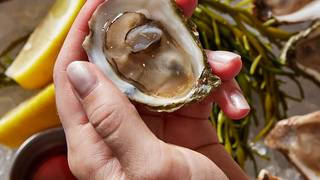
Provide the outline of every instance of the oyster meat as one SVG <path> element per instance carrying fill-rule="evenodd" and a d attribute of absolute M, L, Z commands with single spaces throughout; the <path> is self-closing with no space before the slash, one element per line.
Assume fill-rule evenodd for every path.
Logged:
<path fill-rule="evenodd" d="M 90 61 L 96 64 L 116 86 L 132 100 L 143 104 L 153 110 L 170 112 L 192 102 L 200 100 L 209 94 L 212 89 L 220 85 L 220 79 L 212 74 L 203 50 L 195 34 L 193 26 L 185 19 L 176 5 L 172 0 L 108 0 L 101 4 L 94 13 L 89 23 L 90 32 L 83 44 Z"/>
<path fill-rule="evenodd" d="M 266 138 L 265 142 L 268 146 L 272 148 L 277 149 L 284 153 L 291 161 L 302 173 L 306 178 L 312 180 L 316 180 L 320 179 L 320 111 L 302 116 L 295 116 L 288 119 L 280 121 L 275 127 L 269 134 Z"/>
<path fill-rule="evenodd" d="M 264 19 L 265 20 L 270 18 L 273 17 L 279 21 L 280 22 L 299 22 L 319 19 L 320 17 L 319 8 L 320 10 L 320 0 L 257 0 L 255 1 L 256 7 L 256 12 L 260 18 Z"/>

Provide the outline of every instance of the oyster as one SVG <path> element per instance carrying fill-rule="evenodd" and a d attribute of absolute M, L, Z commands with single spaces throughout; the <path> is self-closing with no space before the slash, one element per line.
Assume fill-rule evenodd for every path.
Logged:
<path fill-rule="evenodd" d="M 288 62 L 290 65 L 308 76 L 317 83 L 320 84 L 320 21 L 318 21 L 309 28 L 292 37 L 285 46 L 283 51 L 280 56 L 281 61 L 284 63 Z"/>
<path fill-rule="evenodd" d="M 320 10 L 320 0 L 257 0 L 255 1 L 256 7 L 256 12 L 260 18 L 265 20 L 270 18 L 273 17 L 279 21 L 280 22 L 299 22 L 319 19 L 320 17 L 319 8 Z"/>
<path fill-rule="evenodd" d="M 136 102 L 141 103 L 153 110 L 170 112 L 176 110 L 189 103 L 200 100 L 209 94 L 213 88 L 219 86 L 221 80 L 212 74 L 205 55 L 195 34 L 194 28 L 183 16 L 172 0 L 108 0 L 101 4 L 94 13 L 89 23 L 89 27 L 91 32 L 84 41 L 83 46 L 86 51 L 90 61 L 99 66 L 109 79 L 123 92 L 132 100 Z"/>
<path fill-rule="evenodd" d="M 275 127 L 269 134 L 266 138 L 265 143 L 270 147 L 281 151 L 288 156 L 291 161 L 302 173 L 306 177 L 311 180 L 315 180 L 320 179 L 320 111 L 306 115 L 302 116 L 295 116 L 288 119 L 280 121 Z"/>

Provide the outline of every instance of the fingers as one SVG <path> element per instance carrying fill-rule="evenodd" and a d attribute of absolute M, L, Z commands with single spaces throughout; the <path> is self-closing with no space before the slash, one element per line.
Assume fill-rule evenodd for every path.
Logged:
<path fill-rule="evenodd" d="M 128 178 L 137 179 L 186 179 L 186 174 L 198 179 L 227 179 L 224 174 L 214 163 L 204 156 L 193 151 L 165 144 L 158 140 L 156 138 L 145 125 L 134 107 L 124 95 L 102 74 L 97 67 L 90 63 L 78 61 L 70 64 L 67 69 L 67 73 L 71 83 L 86 114 L 90 122 L 107 145 L 119 160 L 122 168 L 125 172 Z"/>
<path fill-rule="evenodd" d="M 239 87 L 236 81 L 232 80 L 233 81 L 227 81 L 222 84 L 217 90 L 213 91 L 212 96 L 212 97 L 222 110 L 229 118 L 234 119 L 240 119 L 244 117 L 248 114 L 250 110 L 250 106 L 248 104 Z"/>
<path fill-rule="evenodd" d="M 86 59 L 86 55 L 82 48 L 82 42 L 87 34 L 88 28 L 88 21 L 95 9 L 104 0 L 90 0 L 85 3 L 70 30 L 57 59 L 54 70 L 54 77 L 56 100 L 58 112 L 60 119 L 65 131 L 68 148 L 68 158 L 69 164 L 72 169 L 82 169 L 82 171 L 78 171 L 77 177 L 86 177 L 92 169 L 90 168 L 100 167 L 102 163 L 111 157 L 111 153 L 105 145 L 103 141 L 95 131 L 88 123 L 88 121 L 81 105 L 73 92 L 71 85 L 66 74 L 66 68 L 71 62 L 77 59 Z"/>
<path fill-rule="evenodd" d="M 213 73 L 220 77 L 223 81 L 227 81 L 232 79 L 241 71 L 242 65 L 241 57 L 237 54 L 225 51 L 210 51 L 208 50 L 206 51 L 209 63 L 212 69 Z"/>
<path fill-rule="evenodd" d="M 182 9 L 186 17 L 190 17 L 192 14 L 197 5 L 198 1 L 199 0 L 176 0 L 176 2 Z"/>
<path fill-rule="evenodd" d="M 65 128 L 68 127 L 73 127 L 78 124 L 83 124 L 85 118 L 76 118 L 76 116 L 81 117 L 82 113 L 81 107 L 78 102 L 72 91 L 72 89 L 66 75 L 66 69 L 68 65 L 73 61 L 77 59 L 86 59 L 86 55 L 81 45 L 87 33 L 88 29 L 88 21 L 92 14 L 96 8 L 103 0 L 91 0 L 87 1 L 81 10 L 70 30 L 62 48 L 57 59 L 54 70 L 54 80 L 56 92 L 56 101 L 59 114 L 62 124 Z"/>
<path fill-rule="evenodd" d="M 145 125 L 134 107 L 124 95 L 100 72 L 96 66 L 88 62 L 82 62 L 78 61 L 72 63 L 68 66 L 67 73 L 71 83 L 76 91 L 79 100 L 90 122 L 97 132 L 104 140 L 108 147 L 109 147 L 119 160 L 122 166 L 126 167 L 139 164 L 140 166 L 139 160 L 145 160 L 145 151 L 158 142 L 156 138 Z"/>
<path fill-rule="evenodd" d="M 213 91 L 211 96 L 206 99 L 204 103 L 213 101 L 217 103 L 226 115 L 232 119 L 240 119 L 246 116 L 249 112 L 250 108 L 237 83 L 234 78 L 241 70 L 242 66 L 241 57 L 234 53 L 223 51 L 206 51 L 208 58 L 209 63 L 211 66 L 213 73 L 220 77 L 223 82 L 221 86 L 217 90 Z"/>

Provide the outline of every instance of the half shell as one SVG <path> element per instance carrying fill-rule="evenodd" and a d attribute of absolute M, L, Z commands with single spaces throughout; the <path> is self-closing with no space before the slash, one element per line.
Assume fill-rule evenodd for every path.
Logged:
<path fill-rule="evenodd" d="M 270 147 L 282 151 L 291 161 L 308 179 L 312 180 L 316 180 L 320 179 L 320 111 L 306 115 L 302 116 L 295 116 L 288 119 L 280 121 L 275 127 L 269 134 L 266 138 L 265 143 Z"/>
<path fill-rule="evenodd" d="M 153 110 L 170 112 L 176 110 L 189 103 L 201 100 L 211 92 L 212 88 L 219 86 L 221 80 L 212 74 L 205 55 L 196 36 L 194 30 L 187 20 L 182 16 L 180 11 L 172 0 L 108 0 L 101 4 L 97 9 L 90 21 L 89 25 L 91 33 L 86 39 L 83 46 L 86 51 L 90 61 L 99 66 L 100 68 L 113 83 L 133 101 L 143 104 Z"/>

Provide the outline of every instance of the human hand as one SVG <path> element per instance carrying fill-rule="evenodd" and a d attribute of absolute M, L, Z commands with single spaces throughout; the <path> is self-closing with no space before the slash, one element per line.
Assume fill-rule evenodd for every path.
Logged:
<path fill-rule="evenodd" d="M 103 0 L 91 0 L 86 3 L 77 18 L 66 40 L 57 60 L 54 72 L 54 80 L 56 88 L 56 97 L 58 110 L 66 135 L 68 147 L 68 159 L 71 170 L 77 178 L 82 179 L 202 179 L 226 179 L 225 173 L 229 178 L 245 179 L 246 177 L 218 143 L 215 132 L 208 120 L 212 102 L 217 102 L 226 114 L 231 118 L 238 119 L 246 115 L 249 111 L 249 107 L 233 78 L 241 69 L 241 61 L 239 56 L 226 52 L 215 52 L 207 51 L 209 61 L 214 73 L 221 77 L 224 81 L 223 85 L 202 102 L 188 106 L 174 113 L 156 113 L 148 111 L 139 105 L 135 107 L 129 101 L 99 70 L 96 66 L 88 62 L 80 62 L 75 60 L 86 60 L 87 56 L 81 46 L 84 38 L 88 33 L 88 21 L 93 12 Z M 186 14 L 190 15 L 195 5 L 196 0 L 177 0 L 178 4 L 183 5 Z"/>

